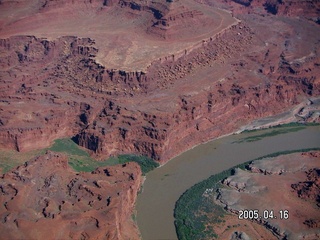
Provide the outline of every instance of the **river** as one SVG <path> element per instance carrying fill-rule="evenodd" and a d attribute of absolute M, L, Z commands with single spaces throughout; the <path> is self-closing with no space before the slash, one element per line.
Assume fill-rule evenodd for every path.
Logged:
<path fill-rule="evenodd" d="M 199 145 L 189 150 L 174 158 L 163 166 L 152 171 L 147 174 L 143 187 L 143 192 L 138 195 L 137 206 L 137 221 L 143 240 L 170 240 L 177 239 L 175 230 L 173 214 L 175 203 L 183 192 L 195 184 L 213 175 L 238 164 L 269 154 L 280 151 L 299 149 L 306 148 L 320 147 L 320 126 L 310 126 L 295 132 L 291 132 L 264 138 L 259 141 L 234 143 L 234 142 L 246 137 L 261 134 L 274 129 L 262 130 L 257 132 L 243 133 L 236 135 L 232 135 L 211 141 L 207 143 Z"/>

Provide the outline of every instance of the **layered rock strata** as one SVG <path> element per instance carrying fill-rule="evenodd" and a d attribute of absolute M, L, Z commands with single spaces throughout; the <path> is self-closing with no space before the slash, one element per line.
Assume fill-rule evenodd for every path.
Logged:
<path fill-rule="evenodd" d="M 254 119 L 276 114 L 300 102 L 305 98 L 319 95 L 319 80 L 317 76 L 319 69 L 319 43 L 312 43 L 311 54 L 295 60 L 294 56 L 300 56 L 292 46 L 301 44 L 301 40 L 296 39 L 284 41 L 284 45 L 264 45 L 268 41 L 272 42 L 284 40 L 282 35 L 276 35 L 266 39 L 263 44 L 257 35 L 256 25 L 239 24 L 186 55 L 175 60 L 171 59 L 150 66 L 147 72 L 130 72 L 108 69 L 93 60 L 98 51 L 91 38 L 63 37 L 53 41 L 30 36 L 26 37 L 20 36 L 1 40 L 2 91 L 1 116 L 1 146 L 23 151 L 45 147 L 51 144 L 53 139 L 72 135 L 79 144 L 102 156 L 124 153 L 144 154 L 161 161 L 165 161 L 196 144 L 233 131 Z M 305 30 L 296 28 L 293 21 L 291 34 L 308 32 L 308 24 Z"/>

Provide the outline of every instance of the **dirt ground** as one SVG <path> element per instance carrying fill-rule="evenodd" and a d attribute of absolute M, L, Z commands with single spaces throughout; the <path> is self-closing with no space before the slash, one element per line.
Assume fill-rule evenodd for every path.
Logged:
<path fill-rule="evenodd" d="M 215 233 L 219 236 L 219 239 L 231 239 L 231 236 L 236 232 L 240 233 L 243 232 L 247 234 L 251 239 L 255 239 L 274 240 L 279 239 L 264 227 L 256 223 L 249 220 L 239 220 L 237 215 L 228 215 L 224 217 L 225 222 L 219 224 L 215 224 L 211 226 L 213 227 Z"/>
<path fill-rule="evenodd" d="M 168 29 L 169 39 L 165 39 L 154 34 L 147 34 L 146 30 L 152 26 L 153 18 L 152 14 L 146 11 L 132 10 L 126 10 L 116 7 L 98 6 L 74 5 L 70 3 L 59 7 L 43 9 L 32 1 L 17 5 L 13 4 L 6 7 L 0 7 L 0 23 L 2 23 L 2 28 L 0 31 L 0 37 L 5 38 L 14 35 L 33 35 L 50 39 L 54 39 L 62 36 L 71 35 L 81 37 L 89 37 L 94 39 L 99 50 L 96 60 L 103 65 L 111 69 L 120 69 L 129 71 L 146 70 L 152 61 L 172 55 L 187 50 L 189 51 L 202 43 L 202 40 L 208 39 L 221 31 L 238 22 L 229 12 L 215 8 L 208 8 L 204 5 L 189 0 L 175 2 L 170 5 L 170 9 L 167 15 L 175 15 L 191 11 L 201 11 L 203 15 L 191 18 L 186 17 L 182 19 L 178 27 L 173 26 Z M 18 6 L 19 12 L 15 11 Z"/>
<path fill-rule="evenodd" d="M 281 238 L 286 237 L 290 239 L 316 239 L 320 234 L 318 226 L 320 222 L 319 213 L 320 213 L 318 196 L 319 192 L 318 181 L 319 183 L 319 152 L 311 152 L 309 153 L 296 153 L 253 162 L 249 167 L 250 171 L 237 170 L 236 174 L 226 179 L 224 183 L 229 188 L 221 189 L 219 198 L 229 210 L 238 214 L 244 210 L 258 210 L 259 214 L 259 218 L 255 220 L 267 228 L 276 235 Z M 269 215 L 265 218 L 264 211 L 273 212 L 273 216 Z M 284 211 L 287 211 L 288 215 L 284 216 Z M 239 223 L 244 220 L 238 220 Z"/>

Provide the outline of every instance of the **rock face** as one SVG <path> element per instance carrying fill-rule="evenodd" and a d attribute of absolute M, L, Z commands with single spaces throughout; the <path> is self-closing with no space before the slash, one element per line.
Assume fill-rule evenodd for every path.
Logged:
<path fill-rule="evenodd" d="M 309 202 L 316 202 L 318 207 L 320 207 L 320 169 L 318 168 L 314 168 L 309 170 L 306 172 L 306 177 L 307 177 L 306 181 L 293 184 L 291 186 L 294 190 L 299 198 L 303 199 Z M 310 228 L 315 229 L 319 229 L 320 225 L 320 219 L 318 218 L 308 218 L 310 219 L 306 219 L 303 223 Z"/>
<path fill-rule="evenodd" d="M 288 19 L 289 23 L 274 19 L 279 24 L 277 28 L 263 28 L 265 32 L 270 32 L 262 43 L 260 39 L 261 28 L 272 20 L 260 17 L 258 22 L 246 19 L 247 23 L 241 23 L 220 34 L 183 56 L 168 58 L 152 63 L 146 72 L 128 72 L 120 70 L 108 69 L 95 61 L 95 57 L 98 52 L 93 39 L 70 36 L 51 40 L 29 36 L 16 36 L 0 40 L 1 57 L 1 88 L 6 90 L 1 93 L 0 142 L 2 147 L 25 151 L 45 147 L 51 144 L 54 139 L 67 136 L 75 136 L 75 141 L 102 157 L 123 153 L 133 153 L 146 155 L 163 162 L 196 144 L 234 131 L 251 120 L 277 114 L 307 98 L 319 96 L 319 44 L 317 40 L 319 29 L 308 23 Z M 276 31 L 285 27 L 289 28 L 286 37 Z M 298 39 L 294 37 L 298 32 L 302 36 Z M 307 38 L 311 46 L 303 43 Z"/>
<path fill-rule="evenodd" d="M 15 37 L 5 40 L 1 40 L 1 66 L 4 71 L 1 72 L 2 79 L 1 84 L 6 91 L 0 94 L 7 99 L 2 101 L 1 106 L 5 108 L 6 114 L 2 114 L 1 119 L 1 125 L 6 126 L 1 133 L 1 146 L 6 147 L 13 148 L 19 151 L 24 151 L 47 146 L 53 139 L 68 135 L 73 135 L 74 130 L 79 126 L 75 122 L 75 115 L 80 115 L 83 108 L 83 103 L 71 101 L 65 94 L 72 92 L 76 94 L 71 88 L 62 95 L 48 91 L 54 83 L 58 88 L 63 88 L 64 80 L 59 77 L 59 70 L 63 65 L 52 65 L 53 61 L 59 60 L 62 52 L 66 53 L 65 57 L 68 58 L 69 54 L 75 56 L 91 56 L 97 50 L 89 46 L 82 48 L 82 44 L 92 44 L 92 40 L 88 39 L 78 39 L 75 37 L 68 37 L 60 39 L 60 46 L 55 42 L 50 42 L 46 40 L 33 37 Z M 69 48 L 61 49 L 63 41 L 69 42 Z M 24 68 L 26 72 L 16 71 L 20 67 Z M 16 105 L 15 110 L 9 110 L 12 105 Z M 10 73 L 14 69 L 14 74 Z M 35 142 L 31 139 L 37 139 Z"/>
<path fill-rule="evenodd" d="M 53 239 L 67 238 L 74 239 L 139 239 L 137 228 L 131 218 L 136 198 L 141 182 L 141 172 L 139 166 L 133 162 L 119 166 L 99 168 L 90 173 L 75 173 L 68 165 L 67 158 L 63 155 L 49 152 L 44 155 L 26 163 L 1 177 L 0 194 L 1 207 L 0 212 L 1 221 L 0 228 L 2 238 L 7 239 L 42 239 L 49 236 Z"/>
<path fill-rule="evenodd" d="M 97 47 L 100 51 L 97 57 L 98 62 L 110 69 L 117 69 L 134 71 L 145 71 L 152 61 L 177 53 L 182 53 L 200 44 L 203 40 L 211 37 L 237 22 L 228 12 L 215 8 L 207 8 L 206 6 L 193 1 L 171 1 L 161 0 L 153 1 L 149 0 L 145 1 L 140 0 L 130 1 L 124 0 L 110 1 L 105 0 L 81 1 L 61 0 L 49 1 L 45 0 L 36 2 L 7 0 L 2 3 L 0 9 L 0 32 L 1 38 L 20 35 L 43 37 L 54 39 L 64 36 L 73 36 L 90 37 L 96 41 Z"/>
<path fill-rule="evenodd" d="M 306 172 L 306 181 L 293 184 L 291 186 L 297 193 L 298 196 L 303 199 L 308 200 L 315 202 L 320 206 L 320 169 L 318 168 L 314 168 L 309 170 Z"/>
<path fill-rule="evenodd" d="M 302 0 L 242 0 L 226 0 L 224 1 L 220 0 L 216 1 L 210 0 L 205 0 L 210 4 L 216 4 L 217 2 L 221 2 L 225 3 L 230 6 L 233 11 L 238 12 L 253 12 L 261 14 L 262 13 L 267 13 L 275 15 L 281 15 L 293 17 L 297 16 L 306 18 L 317 23 L 319 19 L 318 12 L 320 8 L 320 5 L 318 1 Z"/>
<path fill-rule="evenodd" d="M 250 239 L 246 233 L 244 232 L 235 232 L 231 235 L 230 240 L 250 240 Z"/>

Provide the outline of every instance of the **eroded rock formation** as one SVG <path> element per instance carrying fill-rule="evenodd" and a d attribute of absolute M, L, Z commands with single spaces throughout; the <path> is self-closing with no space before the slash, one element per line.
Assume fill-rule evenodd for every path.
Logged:
<path fill-rule="evenodd" d="M 306 172 L 306 181 L 304 181 L 297 183 L 292 184 L 291 186 L 295 191 L 300 198 L 314 202 L 317 202 L 318 206 L 320 206 L 320 169 L 318 168 L 314 168 L 307 171 Z"/>
<path fill-rule="evenodd" d="M 216 1 L 210 0 L 205 0 L 209 4 L 215 4 L 222 3 L 229 5 L 234 12 L 235 13 L 239 13 L 244 12 L 262 14 L 266 13 L 274 15 L 281 15 L 293 17 L 297 16 L 301 17 L 306 18 L 319 24 L 319 19 L 318 12 L 320 8 L 320 5 L 318 1 L 302 0 L 228 0 L 224 1 L 220 0 Z"/>
<path fill-rule="evenodd" d="M 319 179 L 318 166 L 320 158 L 319 152 L 309 152 L 307 153 L 296 153 L 254 161 L 249 167 L 249 171 L 245 170 L 236 170 L 234 175 L 224 180 L 224 184 L 229 187 L 219 189 L 217 196 L 218 202 L 222 204 L 225 208 L 234 213 L 239 213 L 239 210 L 250 209 L 256 209 L 259 213 L 259 217 L 253 220 L 263 225 L 270 230 L 280 238 L 301 239 L 315 239 L 319 237 L 319 232 L 317 228 L 319 225 L 319 189 L 318 185 Z M 264 215 L 264 211 L 272 211 L 273 217 Z M 287 222 L 282 214 L 285 209 L 288 213 Z M 307 181 L 302 182 L 299 180 L 307 178 Z"/>
<path fill-rule="evenodd" d="M 108 156 L 121 153 L 134 153 L 147 155 L 161 161 L 165 161 L 196 144 L 233 131 L 254 119 L 273 115 L 301 102 L 306 97 L 319 96 L 319 44 L 316 40 L 316 33 L 310 33 L 308 23 L 303 23 L 307 26 L 304 30 L 296 26 L 296 20 L 292 20 L 287 37 L 280 34 L 271 35 L 262 42 L 258 36 L 261 25 L 255 23 L 239 24 L 220 34 L 189 53 L 176 59 L 169 59 L 151 64 L 146 72 L 131 72 L 109 69 L 94 61 L 98 50 L 91 38 L 62 37 L 53 41 L 31 36 L 19 36 L 0 40 L 1 60 L 2 92 L 0 141 L 2 146 L 22 151 L 46 147 L 56 138 L 74 135 L 78 143 L 99 155 Z M 296 50 L 308 36 L 311 44 L 307 50 L 310 54 L 303 56 Z M 298 33 L 302 35 L 301 39 L 289 38 Z"/>
<path fill-rule="evenodd" d="M 139 239 L 138 231 L 131 217 L 137 194 L 141 184 L 141 171 L 138 165 L 133 163 L 110 167 L 101 167 L 90 173 L 77 173 L 70 168 L 66 156 L 48 151 L 46 154 L 33 160 L 27 162 L 23 165 L 1 176 L 0 195 L 1 206 L 0 211 L 1 224 L 0 225 L 1 237 L 5 239 L 43 239 L 49 236 L 53 239 L 98 239 Z"/>

